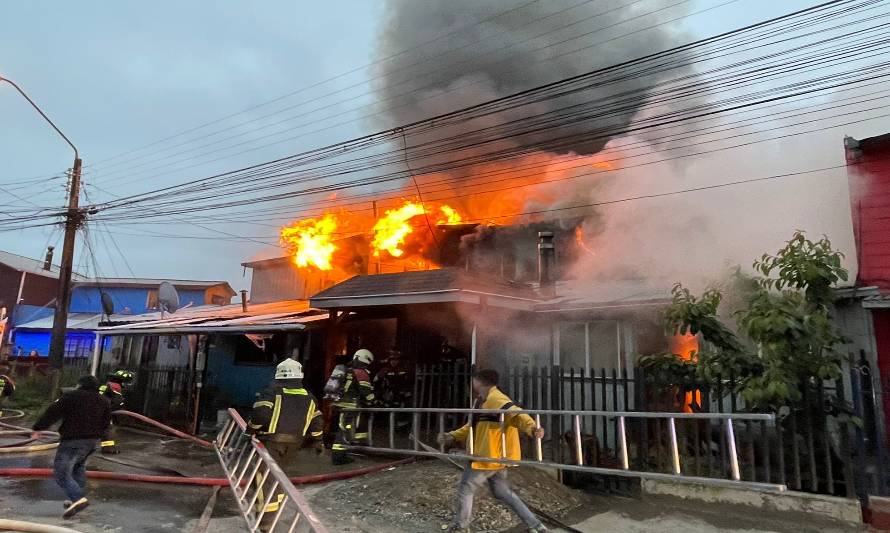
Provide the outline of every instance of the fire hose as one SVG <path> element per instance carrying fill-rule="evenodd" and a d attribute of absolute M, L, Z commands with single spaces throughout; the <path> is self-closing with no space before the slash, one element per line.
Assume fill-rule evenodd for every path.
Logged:
<path fill-rule="evenodd" d="M 27 435 L 29 438 L 16 442 L 0 446 L 0 453 L 25 453 L 52 450 L 58 446 L 57 442 L 32 445 L 35 440 L 29 437 L 33 433 L 31 429 L 6 423 L 1 421 L 25 417 L 22 411 L 12 411 L 17 414 L 0 418 L 0 427 L 7 431 L 0 431 L 0 436 L 9 435 Z M 124 410 L 112 412 L 113 415 L 125 416 L 133 418 L 162 430 L 178 438 L 191 441 L 203 447 L 212 447 L 211 443 L 207 441 L 180 431 L 140 414 Z M 58 432 L 40 432 L 42 436 L 58 439 Z"/>
<path fill-rule="evenodd" d="M 54 442 L 39 444 L 31 444 L 39 440 L 30 437 L 35 432 L 28 428 L 3 422 L 3 420 L 12 420 L 22 418 L 26 415 L 23 411 L 10 409 L 5 412 L 15 414 L 0 417 L 0 436 L 4 436 L 27 435 L 25 439 L 8 444 L 0 445 L 0 454 L 9 453 L 26 453 L 46 451 L 56 448 L 58 443 Z M 58 439 L 58 433 L 49 431 L 41 431 L 40 436 L 52 439 Z"/>
<path fill-rule="evenodd" d="M 0 531 L 11 531 L 31 533 L 81 533 L 76 530 L 68 528 L 43 524 L 14 520 L 0 519 Z"/>
<path fill-rule="evenodd" d="M 87 474 L 87 478 L 121 481 L 208 486 L 227 486 L 230 482 L 225 478 L 213 478 L 159 475 L 129 474 L 114 472 L 89 470 Z M 347 479 L 376 472 L 411 462 L 415 459 L 409 458 L 341 472 L 293 477 L 291 481 L 296 485 L 305 485 Z M 181 439 L 190 441 L 204 447 L 213 447 L 212 443 L 183 432 L 140 414 L 124 410 L 111 413 L 134 418 L 162 430 Z M 48 478 L 54 476 L 50 468 L 0 468 L 0 477 L 31 477 Z M 0 453 L 24 453 L 49 450 L 58 447 L 58 442 L 26 446 L 23 442 L 0 448 Z M 2 420 L 23 418 L 25 414 L 18 410 L 18 415 L 0 418 L 0 427 L 8 428 L 10 433 L 31 435 L 31 429 L 4 423 Z M 49 437 L 58 438 L 58 432 L 40 432 Z M 32 443 L 33 439 L 28 438 L 26 443 Z"/>
<path fill-rule="evenodd" d="M 105 480 L 144 482 L 148 483 L 189 485 L 202 486 L 229 486 L 229 481 L 225 478 L 215 478 L 168 476 L 161 476 L 89 470 L 87 474 L 87 478 Z M 291 477 L 291 482 L 295 485 L 306 485 L 348 479 L 380 471 L 414 461 L 413 457 L 409 458 L 346 471 L 323 474 Z M 44 478 L 52 477 L 52 470 L 48 468 L 0 468 L 0 477 L 21 477 Z"/>
<path fill-rule="evenodd" d="M 153 426 L 181 439 L 191 441 L 203 447 L 211 447 L 213 446 L 211 442 L 204 440 L 161 423 L 155 420 L 135 412 L 123 410 L 113 411 L 112 414 L 130 417 Z"/>

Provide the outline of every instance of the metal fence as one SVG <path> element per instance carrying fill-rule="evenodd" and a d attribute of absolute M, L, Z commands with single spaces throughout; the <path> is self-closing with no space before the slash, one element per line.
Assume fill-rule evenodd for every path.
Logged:
<path fill-rule="evenodd" d="M 843 377 L 831 382 L 812 382 L 799 385 L 804 397 L 798 405 L 779 411 L 776 425 L 754 420 L 739 421 L 735 430 L 741 480 L 750 482 L 786 485 L 793 490 L 862 498 L 890 493 L 888 482 L 887 441 L 877 430 L 875 397 L 868 369 L 852 363 Z M 686 411 L 718 414 L 751 412 L 738 391 L 736 378 L 730 375 L 707 384 L 682 385 L 660 382 L 642 369 L 618 370 L 553 367 L 509 367 L 502 377 L 501 388 L 519 405 L 527 409 L 589 411 L 580 419 L 585 465 L 612 468 L 620 462 L 620 432 L 615 411 L 642 412 Z M 725 474 L 730 462 L 725 428 L 715 420 L 681 419 L 674 424 L 678 445 L 688 458 L 681 466 L 683 475 L 711 477 Z M 455 398 L 451 406 L 466 407 L 471 370 L 466 365 L 450 368 L 442 364 L 417 368 L 418 389 L 433 392 L 417 395 L 416 407 L 444 407 Z M 671 464 L 669 429 L 663 419 L 634 419 L 625 429 L 629 447 L 634 448 L 634 469 L 662 471 Z M 576 462 L 578 453 L 572 443 L 573 422 L 570 418 L 549 414 L 542 420 L 552 436 L 543 444 L 547 459 L 562 463 Z M 424 431 L 436 424 L 428 414 L 420 414 Z M 458 420 L 445 418 L 449 427 Z M 433 391 L 448 391 L 444 396 Z M 614 488 L 609 479 L 606 488 Z"/>
<path fill-rule="evenodd" d="M 294 486 L 287 476 L 261 443 L 247 433 L 246 423 L 234 409 L 228 409 L 228 420 L 214 442 L 214 448 L 240 510 L 250 532 L 258 531 L 271 532 L 277 531 L 327 533 L 327 529 L 315 515 L 305 498 Z"/>
<path fill-rule="evenodd" d="M 135 381 L 126 385 L 124 393 L 126 408 L 181 429 L 190 430 L 194 415 L 194 386 L 198 374 L 188 367 L 153 365 L 123 366 L 112 364 L 103 364 L 97 371 L 97 376 L 101 381 L 109 374 L 120 369 L 135 372 Z M 63 370 L 63 382 L 73 385 L 79 376 L 88 373 L 90 369 L 88 359 L 66 360 Z"/>
<path fill-rule="evenodd" d="M 771 425 L 775 419 L 772 414 L 662 413 L 650 412 L 554 410 L 525 409 L 508 411 L 495 409 L 421 408 L 358 408 L 343 411 L 361 413 L 369 418 L 369 435 L 367 445 L 353 445 L 348 448 L 358 451 L 439 457 L 489 463 L 542 466 L 575 472 L 615 476 L 626 478 L 674 480 L 680 479 L 706 484 L 728 486 L 741 486 L 772 490 L 786 490 L 783 484 L 743 480 L 740 466 L 739 441 L 736 435 L 737 425 L 752 423 Z M 570 420 L 571 436 L 567 440 L 574 452 L 572 462 L 562 462 L 545 456 L 543 439 L 534 436 L 519 460 L 507 458 L 506 426 L 510 423 L 509 418 L 522 414 L 530 415 L 541 428 L 545 418 Z M 702 423 L 721 426 L 725 430 L 726 456 L 726 468 L 721 472 L 714 470 L 703 476 L 691 475 L 688 465 L 693 459 L 687 447 L 683 447 L 677 429 L 682 422 Z M 425 443 L 434 441 L 436 434 L 445 431 L 447 418 L 456 417 L 466 419 L 470 416 L 493 416 L 499 425 L 486 436 L 496 449 L 492 455 L 477 455 L 474 449 L 474 427 L 470 425 L 464 453 L 447 453 L 443 445 L 437 451 Z M 590 464 L 585 453 L 585 440 L 582 434 L 582 419 L 604 417 L 615 421 L 618 456 L 618 462 L 613 465 Z M 663 465 L 654 467 L 640 455 L 646 451 L 631 446 L 629 429 L 637 423 L 656 421 L 665 428 L 663 438 L 667 443 L 669 460 Z M 398 438 L 396 428 L 398 418 L 411 417 L 411 438 L 407 441 Z M 433 429 L 428 429 L 421 421 L 423 417 L 434 418 Z M 375 438 L 374 428 L 386 427 L 383 438 Z"/>

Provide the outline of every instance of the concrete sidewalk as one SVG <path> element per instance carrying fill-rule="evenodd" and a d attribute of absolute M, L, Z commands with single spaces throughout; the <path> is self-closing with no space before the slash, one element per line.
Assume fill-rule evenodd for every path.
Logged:
<path fill-rule="evenodd" d="M 648 497 L 644 500 L 618 497 L 596 497 L 592 506 L 603 511 L 578 523 L 572 527 L 584 532 L 637 533 L 649 532 L 670 533 L 714 533 L 718 532 L 741 533 L 846 533 L 862 531 L 866 528 L 852 527 L 804 514 L 750 509 L 741 506 L 687 501 L 669 497 Z"/>

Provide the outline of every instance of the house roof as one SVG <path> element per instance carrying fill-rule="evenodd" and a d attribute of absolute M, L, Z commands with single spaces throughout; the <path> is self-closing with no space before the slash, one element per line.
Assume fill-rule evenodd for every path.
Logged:
<path fill-rule="evenodd" d="M 232 297 L 237 294 L 227 281 L 182 280 L 159 278 L 123 278 L 107 277 L 93 278 L 74 272 L 71 279 L 78 286 L 138 287 L 157 287 L 162 282 L 166 281 L 174 285 L 179 290 L 202 290 L 222 285 Z M 44 261 L 30 258 L 0 250 L 0 263 L 20 272 L 58 279 L 60 269 L 58 265 L 52 265 L 50 270 L 43 269 Z"/>
<path fill-rule="evenodd" d="M 67 321 L 67 330 L 84 330 L 88 331 L 97 329 L 104 315 L 91 313 L 69 313 Z M 15 330 L 51 330 L 53 326 L 54 316 L 51 315 L 15 325 Z"/>
<path fill-rule="evenodd" d="M 858 148 L 864 152 L 866 152 L 878 148 L 885 148 L 890 147 L 890 133 L 886 133 L 878 136 L 858 140 Z"/>
<path fill-rule="evenodd" d="M 290 264 L 292 261 L 290 257 L 284 256 L 277 257 L 245 262 L 241 263 L 241 266 L 254 269 L 261 268 L 266 268 L 283 264 Z"/>
<path fill-rule="evenodd" d="M 173 314 L 165 313 L 163 318 L 159 312 L 122 317 L 118 315 L 112 316 L 105 326 L 97 329 L 104 335 L 140 335 L 218 333 L 229 333 L 234 334 L 254 332 L 293 331 L 305 329 L 306 324 L 326 319 L 328 315 L 320 310 L 310 308 L 306 300 L 291 300 L 260 304 L 250 304 L 246 313 L 239 304 L 220 306 L 204 306 L 182 309 Z"/>
<path fill-rule="evenodd" d="M 671 302 L 671 288 L 673 284 L 667 281 L 655 282 L 637 279 L 625 279 L 594 282 L 588 281 L 573 280 L 558 282 L 556 287 L 557 297 L 537 305 L 535 310 L 545 312 L 635 309 L 649 307 L 663 307 Z"/>
<path fill-rule="evenodd" d="M 230 296 L 234 296 L 236 294 L 228 282 L 215 280 L 183 280 L 160 278 L 121 278 L 102 277 L 98 278 L 86 278 L 77 282 L 76 286 L 95 286 L 118 287 L 148 287 L 155 288 L 163 282 L 168 282 L 175 286 L 178 290 L 202 290 L 214 287 L 220 286 L 227 290 Z"/>
<path fill-rule="evenodd" d="M 432 270 L 356 276 L 318 293 L 310 298 L 311 306 L 322 308 L 339 308 L 413 304 L 418 303 L 459 302 L 482 304 L 528 310 L 541 299 L 530 287 L 510 284 L 500 280 L 487 278 L 455 268 L 444 268 Z"/>
<path fill-rule="evenodd" d="M 43 269 L 44 261 L 30 258 L 5 251 L 0 250 L 0 263 L 20 272 L 52 278 L 59 278 L 59 265 L 52 265 L 50 270 Z M 73 272 L 72 279 L 79 280 L 88 278 Z"/>
<path fill-rule="evenodd" d="M 862 306 L 865 308 L 876 308 L 883 309 L 890 308 L 890 294 L 885 293 L 883 294 L 877 294 L 865 297 L 862 302 Z"/>

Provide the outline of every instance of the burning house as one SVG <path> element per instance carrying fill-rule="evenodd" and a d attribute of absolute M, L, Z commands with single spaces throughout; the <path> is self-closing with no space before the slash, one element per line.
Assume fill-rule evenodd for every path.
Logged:
<path fill-rule="evenodd" d="M 382 356 L 396 348 L 414 365 L 458 364 L 465 368 L 476 364 L 500 369 L 561 366 L 586 370 L 626 371 L 633 368 L 636 354 L 668 347 L 661 329 L 658 311 L 670 300 L 666 287 L 652 289 L 639 280 L 597 282 L 579 278 L 570 266 L 594 253 L 584 234 L 584 217 L 506 225 L 465 221 L 461 211 L 447 206 L 428 206 L 409 201 L 366 224 L 366 232 L 352 232 L 339 238 L 332 237 L 338 228 L 354 223 L 345 215 L 332 214 L 284 227 L 281 237 L 291 256 L 244 264 L 253 269 L 252 292 L 254 299 L 282 296 L 309 299 L 311 307 L 328 311 L 324 359 L 327 368 L 362 346 Z"/>

